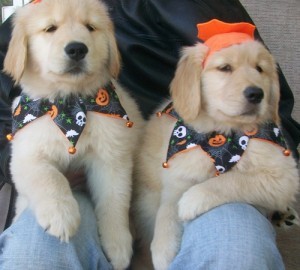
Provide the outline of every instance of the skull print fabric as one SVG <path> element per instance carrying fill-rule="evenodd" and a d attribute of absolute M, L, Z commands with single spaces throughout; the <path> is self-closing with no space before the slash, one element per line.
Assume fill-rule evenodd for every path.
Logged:
<path fill-rule="evenodd" d="M 86 124 L 87 118 L 87 111 L 90 111 L 106 115 L 111 117 L 124 119 L 128 121 L 128 117 L 124 109 L 121 104 L 112 84 L 110 84 L 106 87 L 98 90 L 98 92 L 96 96 L 83 97 L 72 95 L 66 98 L 57 98 L 52 101 L 45 99 L 31 99 L 22 93 L 19 103 L 13 113 L 12 135 L 29 123 L 40 117 L 48 114 L 52 118 L 53 122 L 57 125 L 69 141 L 72 146 L 75 146 Z"/>
<path fill-rule="evenodd" d="M 258 129 L 247 133 L 240 131 L 232 131 L 230 135 L 221 134 L 217 132 L 207 133 L 209 134 L 199 133 L 192 128 L 185 124 L 181 118 L 172 107 L 172 103 L 170 103 L 162 112 L 176 119 L 177 120 L 170 138 L 166 162 L 172 158 L 177 154 L 194 148 L 199 147 L 211 157 L 214 163 L 217 173 L 223 173 L 229 170 L 239 161 L 247 147 L 250 139 L 259 139 L 276 144 L 285 149 L 286 149 L 286 144 L 279 128 L 272 122 L 261 125 Z"/>

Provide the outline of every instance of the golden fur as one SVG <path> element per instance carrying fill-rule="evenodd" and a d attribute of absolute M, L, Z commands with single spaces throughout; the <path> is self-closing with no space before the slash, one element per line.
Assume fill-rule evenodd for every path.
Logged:
<path fill-rule="evenodd" d="M 118 84 L 115 79 L 121 66 L 112 24 L 105 6 L 99 0 L 43 0 L 39 3 L 31 3 L 17 10 L 12 37 L 5 60 L 4 71 L 10 75 L 21 85 L 23 92 L 33 99 L 63 97 L 72 94 L 91 95 L 110 81 L 114 83 L 119 98 L 129 117 L 134 123 L 133 128 L 127 128 L 125 120 L 112 118 L 88 112 L 86 125 L 76 146 L 77 152 L 73 156 L 68 153 L 69 143 L 48 115 L 41 117 L 17 132 L 12 142 L 12 154 L 11 167 L 12 177 L 19 194 L 17 202 L 16 219 L 26 207 L 30 207 L 34 212 L 38 222 L 49 233 L 65 241 L 75 234 L 81 221 L 77 202 L 73 197 L 68 181 L 64 175 L 69 171 L 85 170 L 95 207 L 101 241 L 104 251 L 115 269 L 124 269 L 128 266 L 132 253 L 132 237 L 129 231 L 129 219 L 128 214 L 131 195 L 132 169 L 135 149 L 143 120 L 134 101 Z M 84 43 L 89 51 L 75 68 L 75 74 L 70 71 L 74 66 L 65 52 L 66 46 L 74 41 Z"/>
<path fill-rule="evenodd" d="M 160 117 L 153 116 L 147 125 L 137 165 L 133 206 L 133 210 L 140 252 L 137 256 L 150 256 L 150 249 L 154 268 L 158 270 L 166 269 L 176 254 L 180 245 L 183 221 L 189 221 L 209 210 L 220 205 L 231 202 L 244 202 L 271 210 L 275 209 L 284 211 L 295 199 L 299 184 L 299 178 L 294 157 L 284 156 L 280 147 L 258 140 L 251 140 L 241 160 L 229 171 L 216 177 L 214 164 L 203 150 L 196 149 L 182 153 L 169 160 L 169 168 L 163 168 L 162 164 L 166 158 L 170 137 L 176 121 L 164 115 Z M 268 121 L 273 121 L 279 125 L 278 109 L 279 97 L 279 85 L 275 61 L 263 45 L 255 40 L 225 48 L 211 55 L 203 64 L 208 48 L 200 43 L 184 49 L 171 85 L 171 96 L 175 109 L 187 124 L 199 132 L 205 133 L 215 131 L 227 134 L 232 130 L 250 131 L 259 124 Z M 250 104 L 245 97 L 244 90 L 250 86 L 260 87 L 265 95 L 259 104 Z M 169 101 L 160 107 L 165 108 Z"/>

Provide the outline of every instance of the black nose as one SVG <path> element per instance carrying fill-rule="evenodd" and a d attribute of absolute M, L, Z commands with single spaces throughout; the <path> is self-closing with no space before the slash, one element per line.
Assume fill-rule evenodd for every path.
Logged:
<path fill-rule="evenodd" d="M 88 49 L 86 45 L 84 43 L 78 42 L 72 42 L 67 45 L 64 50 L 65 50 L 66 54 L 68 55 L 70 59 L 77 61 L 79 61 L 84 58 L 87 53 L 88 53 Z"/>
<path fill-rule="evenodd" d="M 257 87 L 247 87 L 244 91 L 244 95 L 248 101 L 249 102 L 255 104 L 256 104 L 260 103 L 264 96 L 264 93 L 262 89 Z"/>

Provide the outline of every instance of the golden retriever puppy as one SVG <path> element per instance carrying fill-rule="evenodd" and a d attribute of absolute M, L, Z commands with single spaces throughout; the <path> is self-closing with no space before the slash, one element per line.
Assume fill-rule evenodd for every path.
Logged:
<path fill-rule="evenodd" d="M 213 52 L 207 44 L 199 43 L 192 47 L 184 48 L 173 80 L 170 87 L 172 100 L 162 105 L 158 114 L 152 117 L 147 125 L 136 169 L 133 208 L 138 239 L 142 256 L 152 255 L 153 268 L 160 270 L 167 269 L 178 250 L 181 240 L 182 222 L 189 221 L 217 206 L 231 202 L 244 202 L 271 210 L 275 209 L 285 211 L 295 199 L 299 184 L 299 179 L 296 162 L 287 149 L 279 128 L 280 124 L 278 115 L 279 85 L 275 61 L 266 48 L 261 43 L 252 39 L 227 45 Z"/>
<path fill-rule="evenodd" d="M 128 266 L 132 253 L 132 238 L 129 228 L 129 206 L 131 197 L 132 171 L 135 148 L 143 120 L 134 101 L 121 87 L 116 80 L 120 67 L 120 61 L 112 23 L 104 4 L 97 0 L 44 0 L 32 2 L 16 11 L 14 22 L 14 27 L 3 70 L 12 76 L 22 89 L 21 96 L 14 101 L 13 120 L 12 146 L 11 172 L 18 194 L 16 219 L 27 206 L 33 211 L 39 224 L 49 233 L 65 241 L 75 234 L 80 222 L 80 215 L 77 202 L 73 197 L 71 189 L 65 175 L 69 172 L 82 171 L 86 173 L 88 184 L 95 207 L 100 236 L 104 251 L 115 269 L 124 269 Z"/>

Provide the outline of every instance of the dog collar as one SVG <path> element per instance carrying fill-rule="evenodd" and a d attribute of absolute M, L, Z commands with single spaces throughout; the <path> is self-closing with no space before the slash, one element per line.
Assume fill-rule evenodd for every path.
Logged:
<path fill-rule="evenodd" d="M 86 116 L 88 111 L 99 113 L 108 116 L 116 118 L 125 119 L 127 127 L 132 127 L 133 123 L 129 121 L 129 119 L 125 111 L 120 102 L 112 82 L 104 88 L 99 89 L 96 95 L 85 97 L 72 95 L 66 98 L 57 98 L 52 101 L 48 99 L 31 99 L 26 95 L 22 93 L 20 100 L 13 113 L 12 122 L 12 133 L 7 136 L 8 140 L 12 140 L 15 133 L 22 128 L 33 121 L 45 115 L 49 115 L 53 121 L 60 129 L 71 144 L 69 151 L 73 155 L 76 151 L 76 144 L 86 124 Z"/>
<path fill-rule="evenodd" d="M 169 167 L 168 161 L 176 155 L 183 152 L 194 149 L 198 147 L 208 154 L 215 166 L 216 170 L 216 176 L 231 169 L 240 159 L 247 147 L 250 139 L 258 139 L 278 145 L 284 149 L 283 153 L 288 156 L 291 152 L 286 149 L 286 143 L 278 126 L 271 122 L 263 124 L 256 130 L 250 132 L 236 131 L 232 131 L 230 135 L 227 135 L 215 132 L 207 133 L 199 133 L 189 126 L 185 124 L 183 120 L 173 108 L 173 104 L 171 102 L 162 112 L 158 113 L 158 116 L 165 114 L 177 120 L 176 122 L 170 138 L 169 143 L 166 161 L 163 164 L 164 169 Z"/>

